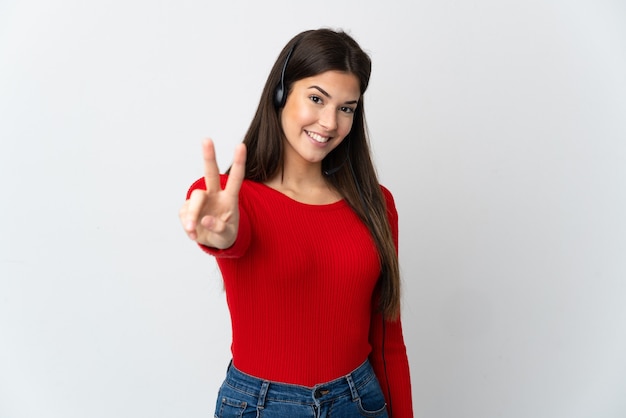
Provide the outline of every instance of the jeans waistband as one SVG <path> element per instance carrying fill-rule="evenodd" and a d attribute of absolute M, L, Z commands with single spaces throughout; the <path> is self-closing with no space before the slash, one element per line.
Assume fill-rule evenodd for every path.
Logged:
<path fill-rule="evenodd" d="M 234 389 L 250 395 L 258 397 L 258 406 L 262 407 L 267 399 L 303 403 L 318 404 L 338 397 L 350 395 L 354 401 L 359 398 L 358 389 L 376 377 L 368 359 L 363 364 L 350 373 L 337 379 L 310 387 L 271 381 L 249 375 L 239 370 L 231 363 L 224 383 Z"/>

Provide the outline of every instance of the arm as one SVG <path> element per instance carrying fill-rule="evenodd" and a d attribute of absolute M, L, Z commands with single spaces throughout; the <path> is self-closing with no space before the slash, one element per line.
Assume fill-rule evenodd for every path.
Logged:
<path fill-rule="evenodd" d="M 383 321 L 381 313 L 375 313 L 372 317 L 370 331 L 370 342 L 372 346 L 372 352 L 369 358 L 384 393 L 390 418 L 413 418 L 411 386 L 409 366 L 402 331 L 402 326 L 400 318 L 393 322 Z"/>
<path fill-rule="evenodd" d="M 374 295 L 372 306 L 372 315 L 370 327 L 370 342 L 372 349 L 370 356 L 370 361 L 376 373 L 387 402 L 390 418 L 413 418 L 413 412 L 410 373 L 407 354 L 403 336 L 401 319 L 394 321 L 383 320 L 382 314 L 378 310 L 378 296 Z M 388 217 L 395 246 L 398 248 L 398 216 L 393 197 L 389 191 L 383 187 L 382 191 L 386 201 Z"/>

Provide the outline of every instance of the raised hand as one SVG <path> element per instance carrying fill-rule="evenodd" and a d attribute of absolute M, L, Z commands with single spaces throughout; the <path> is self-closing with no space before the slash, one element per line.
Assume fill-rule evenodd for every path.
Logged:
<path fill-rule="evenodd" d="M 218 249 L 224 249 L 232 246 L 237 237 L 239 221 L 239 212 L 238 207 L 239 193 L 245 174 L 246 148 L 244 144 L 239 144 L 235 150 L 233 162 L 225 188 L 222 190 L 220 183 L 220 175 L 215 156 L 215 149 L 212 139 L 207 139 L 203 143 L 204 175 L 206 190 L 195 189 L 180 210 L 179 215 L 183 227 L 189 238 L 201 244 Z"/>

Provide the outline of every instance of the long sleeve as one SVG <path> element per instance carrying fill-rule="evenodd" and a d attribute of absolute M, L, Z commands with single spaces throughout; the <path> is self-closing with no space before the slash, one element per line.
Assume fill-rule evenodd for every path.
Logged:
<path fill-rule="evenodd" d="M 390 418 L 413 418 L 411 386 L 409 366 L 403 337 L 401 319 L 393 322 L 383 321 L 381 313 L 372 315 L 370 334 L 370 341 L 373 350 L 369 358 L 374 369 L 386 398 Z"/>
<path fill-rule="evenodd" d="M 371 324 L 370 325 L 370 343 L 372 347 L 372 351 L 369 357 L 386 398 L 390 418 L 412 418 L 413 416 L 410 370 L 403 336 L 401 319 L 394 321 L 383 320 L 382 314 L 378 310 L 378 297 L 376 294 L 373 299 Z M 392 195 L 387 189 L 383 188 L 383 193 L 386 199 L 388 216 L 396 249 L 398 248 L 398 215 Z"/>

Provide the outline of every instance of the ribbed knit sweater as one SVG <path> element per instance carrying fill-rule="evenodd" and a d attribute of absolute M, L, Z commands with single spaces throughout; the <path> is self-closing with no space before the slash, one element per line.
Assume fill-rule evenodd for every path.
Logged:
<path fill-rule="evenodd" d="M 367 228 L 344 200 L 324 205 L 312 205 L 299 202 L 261 183 L 244 180 L 239 197 L 240 220 L 237 238 L 233 246 L 223 251 L 201 246 L 208 253 L 215 256 L 223 277 L 232 326 L 232 353 L 234 366 L 246 373 L 263 379 L 311 387 L 348 374 L 369 358 L 378 378 L 394 418 L 413 417 L 409 369 L 400 320 L 384 322 L 377 308 L 375 290 L 380 268 L 376 246 Z M 393 198 L 387 189 L 382 188 L 387 203 L 389 220 L 397 249 L 398 218 Z M 205 189 L 204 179 L 200 179 L 191 186 L 188 195 L 196 188 Z M 222 188 L 228 176 L 222 175 Z"/>

